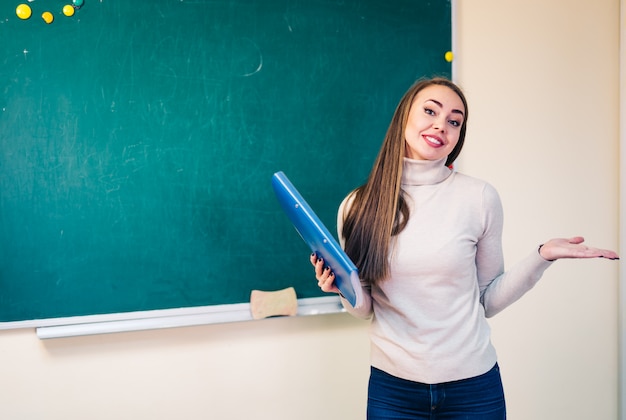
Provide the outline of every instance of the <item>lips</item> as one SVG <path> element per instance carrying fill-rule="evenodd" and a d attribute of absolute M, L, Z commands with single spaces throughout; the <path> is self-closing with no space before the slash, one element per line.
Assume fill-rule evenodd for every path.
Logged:
<path fill-rule="evenodd" d="M 442 139 L 436 136 L 426 135 L 422 136 L 427 143 L 433 147 L 441 147 L 445 144 L 444 143 Z"/>

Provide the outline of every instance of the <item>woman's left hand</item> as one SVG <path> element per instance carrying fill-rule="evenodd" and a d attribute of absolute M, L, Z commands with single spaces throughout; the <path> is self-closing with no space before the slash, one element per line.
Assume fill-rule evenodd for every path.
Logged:
<path fill-rule="evenodd" d="M 584 240 L 584 237 L 577 236 L 579 237 L 565 238 L 557 238 L 549 240 L 542 245 L 539 250 L 539 254 L 546 260 L 553 260 L 565 258 L 605 258 L 613 260 L 619 259 L 618 254 L 614 251 L 587 246 L 583 244 Z"/>

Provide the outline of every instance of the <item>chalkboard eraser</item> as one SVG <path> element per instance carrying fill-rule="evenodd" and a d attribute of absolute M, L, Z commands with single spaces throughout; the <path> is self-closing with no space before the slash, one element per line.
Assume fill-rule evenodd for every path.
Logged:
<path fill-rule="evenodd" d="M 253 319 L 261 319 L 276 316 L 295 316 L 297 313 L 297 306 L 298 306 L 296 293 L 294 287 L 290 287 L 285 289 L 276 291 L 271 291 L 251 290 L 250 307 Z"/>

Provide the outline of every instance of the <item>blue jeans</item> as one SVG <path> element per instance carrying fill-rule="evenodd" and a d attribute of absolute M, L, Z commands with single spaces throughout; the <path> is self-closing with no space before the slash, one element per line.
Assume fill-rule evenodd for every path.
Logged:
<path fill-rule="evenodd" d="M 398 378 L 372 367 L 369 383 L 367 413 L 367 420 L 416 420 L 420 419 L 437 420 L 506 420 L 506 412 L 504 394 L 498 365 L 497 364 L 488 372 L 479 376 L 462 380 L 430 385 Z"/>

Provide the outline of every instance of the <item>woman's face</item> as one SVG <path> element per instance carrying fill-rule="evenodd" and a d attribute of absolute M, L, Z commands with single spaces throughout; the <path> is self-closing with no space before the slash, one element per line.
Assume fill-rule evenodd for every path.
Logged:
<path fill-rule="evenodd" d="M 422 160 L 437 160 L 447 157 L 458 143 L 461 129 L 464 121 L 465 111 L 461 98 L 449 87 L 441 85 L 431 85 L 419 91 L 411 107 L 405 131 L 406 149 L 406 156 L 411 159 Z"/>

